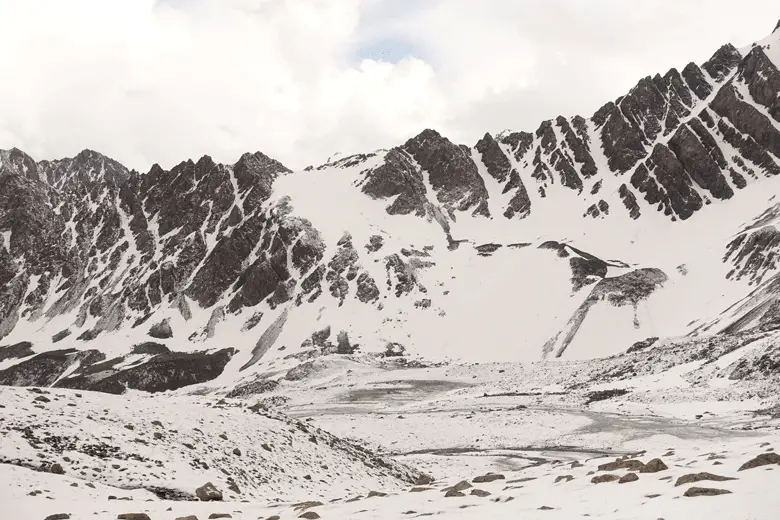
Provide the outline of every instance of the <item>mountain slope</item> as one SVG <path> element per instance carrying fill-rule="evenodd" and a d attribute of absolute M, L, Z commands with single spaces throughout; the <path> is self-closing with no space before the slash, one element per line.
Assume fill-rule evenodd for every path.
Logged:
<path fill-rule="evenodd" d="M 702 325 L 724 319 L 719 314 L 775 275 L 776 230 L 759 217 L 780 187 L 774 178 L 780 171 L 780 30 L 744 51 L 726 44 L 705 63 L 642 79 L 628 94 L 603 106 L 591 117 L 560 117 L 542 123 L 536 131 L 487 134 L 472 147 L 454 144 L 434 130 L 426 130 L 398 147 L 344 158 L 296 173 L 261 153 L 245 154 L 233 165 L 215 164 L 209 157 L 183 162 L 167 172 L 157 165 L 143 175 L 88 149 L 71 159 L 37 162 L 17 149 L 0 152 L 0 331 L 0 383 L 65 386 L 121 393 L 126 387 L 160 391 L 216 380 L 216 385 L 252 381 L 256 373 L 280 373 L 323 353 L 406 352 L 432 358 L 531 360 L 544 356 L 591 357 L 621 352 L 643 338 L 702 332 Z"/>

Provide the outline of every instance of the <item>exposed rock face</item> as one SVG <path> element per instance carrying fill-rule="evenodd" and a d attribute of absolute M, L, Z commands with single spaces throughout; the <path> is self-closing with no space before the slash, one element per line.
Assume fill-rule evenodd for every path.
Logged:
<path fill-rule="evenodd" d="M 8 336 L 21 323 L 42 323 L 67 314 L 73 321 L 46 333 L 59 348 L 36 354 L 35 347 L 0 350 L 0 355 L 20 362 L 0 373 L 0 381 L 57 384 L 118 391 L 123 387 L 160 389 L 209 380 L 222 372 L 236 345 L 147 354 L 142 370 L 173 370 L 165 382 L 152 384 L 130 368 L 114 372 L 114 360 L 101 359 L 92 346 L 118 331 L 135 327 L 155 338 L 203 342 L 218 337 L 224 322 L 238 318 L 254 349 L 242 368 L 251 367 L 276 344 L 290 312 L 305 306 L 349 308 L 352 303 L 381 314 L 388 299 L 410 299 L 412 311 L 444 316 L 424 284 L 422 271 L 436 265 L 428 251 L 402 246 L 381 228 L 353 239 L 347 228 L 341 239 L 301 216 L 306 210 L 275 189 L 290 169 L 261 153 L 243 154 L 235 164 L 217 164 L 208 156 L 163 170 L 158 164 L 142 175 L 90 149 L 63 160 L 37 161 L 18 149 L 0 151 L 0 338 Z M 619 219 L 638 222 L 655 212 L 672 221 L 688 220 L 714 202 L 736 198 L 748 184 L 780 172 L 780 70 L 768 43 L 753 46 L 744 57 L 730 44 L 721 48 L 705 63 L 642 78 L 628 93 L 601 106 L 592 116 L 557 117 L 540 123 L 536 130 L 486 134 L 472 146 L 458 145 L 430 128 L 391 150 L 349 156 L 297 175 L 327 174 L 326 169 L 353 169 L 356 194 L 386 202 L 386 213 L 438 223 L 452 252 L 474 237 L 452 236 L 458 218 L 525 221 L 567 205 L 593 224 Z M 545 351 L 561 355 L 590 307 L 599 303 L 635 307 L 665 281 L 666 275 L 650 268 L 607 278 L 611 263 L 555 241 L 546 245 L 569 259 L 573 291 L 593 291 L 562 333 L 551 340 Z M 745 229 L 729 243 L 724 260 L 734 266 L 730 277 L 762 285 L 775 270 L 780 244 L 778 228 L 763 223 Z M 780 324 L 780 306 L 760 303 L 760 327 Z M 512 244 L 475 242 L 477 253 L 484 258 L 506 254 Z M 169 321 L 171 310 L 197 326 L 183 334 L 179 320 Z M 101 373 L 87 373 L 88 364 L 109 363 Z M 79 362 L 80 370 L 60 381 L 66 367 Z M 304 327 L 299 343 L 315 327 Z M 122 358 L 135 345 L 123 345 Z M 344 353 L 354 347 L 341 342 Z M 198 375 L 186 376 L 183 366 Z"/>
<path fill-rule="evenodd" d="M 428 174 L 428 180 L 435 193 L 436 200 L 452 213 L 456 210 L 469 212 L 475 215 L 490 216 L 487 202 L 488 194 L 482 179 L 467 147 L 455 145 L 435 131 L 428 129 L 406 142 L 403 148 L 416 162 L 422 170 Z"/>
<path fill-rule="evenodd" d="M 222 492 L 217 489 L 210 481 L 202 486 L 196 489 L 196 495 L 200 501 L 220 501 L 224 498 Z"/>
<path fill-rule="evenodd" d="M 124 357 L 107 360 L 105 355 L 96 350 L 77 351 L 73 349 L 45 352 L 27 359 L 0 372 L 0 384 L 18 386 L 51 386 L 99 391 L 116 394 L 124 393 L 128 388 L 152 392 L 171 390 L 198 383 L 209 381 L 219 376 L 234 353 L 235 349 L 225 349 L 215 352 L 173 353 L 161 345 L 162 349 L 143 348 L 134 352 L 152 354 L 151 358 L 142 363 L 123 368 L 114 368 L 124 362 Z M 67 371 L 76 366 L 75 371 L 63 377 Z"/>

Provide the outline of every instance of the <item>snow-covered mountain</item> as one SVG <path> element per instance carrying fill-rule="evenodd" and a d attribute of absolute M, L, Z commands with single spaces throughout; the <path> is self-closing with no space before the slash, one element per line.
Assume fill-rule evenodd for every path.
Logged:
<path fill-rule="evenodd" d="M 72 387 L 120 393 L 127 387 L 155 391 L 208 382 L 225 387 L 253 383 L 257 374 L 280 373 L 323 353 L 369 353 L 473 360 L 534 360 L 546 357 L 589 358 L 622 352 L 647 337 L 730 332 L 777 324 L 778 203 L 780 164 L 780 29 L 745 50 L 723 45 L 706 63 L 641 79 L 631 91 L 587 117 L 560 117 L 542 123 L 536 131 L 487 134 L 473 146 L 457 145 L 430 128 L 392 149 L 341 158 L 296 172 L 261 153 L 245 154 L 233 165 L 217 164 L 208 157 L 141 174 L 89 149 L 70 159 L 38 162 L 18 149 L 0 152 L 0 341 L 0 384 Z"/>

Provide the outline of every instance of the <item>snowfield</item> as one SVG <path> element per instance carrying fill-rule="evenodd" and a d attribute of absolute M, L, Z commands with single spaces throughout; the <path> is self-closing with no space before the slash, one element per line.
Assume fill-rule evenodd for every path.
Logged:
<path fill-rule="evenodd" d="M 775 413 L 777 379 L 727 380 L 726 372 L 775 348 L 774 334 L 747 334 L 729 343 L 713 346 L 697 340 L 663 342 L 633 353 L 591 361 L 552 361 L 535 363 L 429 364 L 366 357 L 325 356 L 296 380 L 283 379 L 270 390 L 233 399 L 192 389 L 152 396 L 134 391 L 120 396 L 60 389 L 0 388 L 0 455 L 1 501 L 18 518 L 33 520 L 64 512 L 72 519 L 115 518 L 122 513 L 145 513 L 155 520 L 228 514 L 237 519 L 296 518 L 307 511 L 323 518 L 411 518 L 434 515 L 443 518 L 567 518 L 652 519 L 663 518 L 774 519 L 780 500 L 775 493 L 780 471 L 774 448 L 780 444 L 780 414 Z M 210 481 L 224 494 L 221 502 L 196 501 L 195 491 Z M 601 464 L 637 458 L 630 466 L 599 470 Z M 745 470 L 739 468 L 759 455 L 766 464 Z M 636 473 L 637 480 L 616 482 L 628 473 Z M 621 371 L 628 362 L 636 372 Z M 461 491 L 447 493 L 456 483 Z"/>

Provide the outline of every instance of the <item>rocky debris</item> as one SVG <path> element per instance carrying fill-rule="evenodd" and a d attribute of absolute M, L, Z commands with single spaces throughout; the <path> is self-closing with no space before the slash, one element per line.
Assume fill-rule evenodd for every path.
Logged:
<path fill-rule="evenodd" d="M 447 487 L 441 490 L 445 493 L 451 491 L 460 492 L 473 487 L 469 482 L 464 480 L 459 482 L 452 486 Z"/>
<path fill-rule="evenodd" d="M 565 482 L 569 482 L 573 480 L 575 478 L 571 475 L 561 475 L 556 477 L 554 483 L 558 483 L 562 481 Z"/>
<path fill-rule="evenodd" d="M 417 486 L 427 486 L 433 483 L 433 479 L 431 476 L 427 475 L 422 475 L 413 483 Z"/>
<path fill-rule="evenodd" d="M 771 464 L 780 465 L 780 455 L 776 453 L 772 452 L 766 452 L 768 453 L 763 453 L 748 461 L 743 464 L 739 467 L 738 471 L 742 471 Z"/>
<path fill-rule="evenodd" d="M 598 471 L 616 471 L 622 469 L 626 469 L 632 471 L 641 471 L 646 465 L 639 460 L 635 459 L 619 459 L 613 462 L 603 464 L 598 466 Z"/>
<path fill-rule="evenodd" d="M 586 405 L 595 402 L 601 401 L 628 394 L 630 391 L 623 389 L 610 389 L 606 390 L 593 391 L 587 394 L 586 399 Z"/>
<path fill-rule="evenodd" d="M 122 520 L 152 520 L 146 513 L 125 513 L 117 515 L 117 519 Z"/>
<path fill-rule="evenodd" d="M 301 518 L 309 520 L 315 520 L 320 518 L 319 514 L 313 511 L 307 511 L 299 516 L 299 518 Z"/>
<path fill-rule="evenodd" d="M 188 515 L 190 516 L 180 517 L 178 517 L 174 520 L 198 520 L 198 517 L 194 515 Z"/>
<path fill-rule="evenodd" d="M 279 383 L 277 380 L 267 379 L 262 379 L 260 380 L 239 385 L 225 395 L 226 398 L 242 398 L 275 391 L 279 387 Z"/>
<path fill-rule="evenodd" d="M 69 520 L 71 517 L 71 515 L 67 513 L 57 513 L 59 514 L 55 514 L 47 516 L 44 520 Z"/>
<path fill-rule="evenodd" d="M 605 474 L 592 477 L 591 482 L 595 484 L 614 482 L 618 481 L 622 478 L 620 476 L 612 474 Z"/>
<path fill-rule="evenodd" d="M 445 492 L 445 498 L 456 497 L 464 497 L 466 496 L 463 492 L 455 490 L 456 489 L 450 489 Z"/>
<path fill-rule="evenodd" d="M 625 352 L 630 353 L 637 352 L 645 350 L 653 346 L 659 339 L 658 337 L 651 337 L 644 340 L 636 342 Z"/>
<path fill-rule="evenodd" d="M 173 337 L 173 332 L 170 323 L 170 319 L 166 319 L 154 325 L 149 329 L 148 335 L 152 337 L 158 339 L 167 339 Z"/>
<path fill-rule="evenodd" d="M 208 518 L 209 520 L 213 520 L 225 518 L 233 518 L 231 514 L 225 513 L 211 513 Z"/>
<path fill-rule="evenodd" d="M 223 501 L 223 496 L 222 492 L 217 489 L 210 481 L 204 485 L 196 489 L 196 495 L 199 500 L 204 501 Z"/>
<path fill-rule="evenodd" d="M 682 485 L 693 483 L 701 481 L 725 481 L 736 480 L 735 478 L 722 476 L 706 472 L 702 472 L 698 473 L 687 474 L 682 476 L 677 479 L 675 483 L 675 487 Z"/>
<path fill-rule="evenodd" d="M 324 504 L 319 501 L 305 501 L 307 502 L 302 502 L 294 504 L 292 508 L 296 511 L 303 511 L 315 507 L 321 506 Z"/>
<path fill-rule="evenodd" d="M 655 473 L 669 469 L 667 466 L 660 458 L 656 458 L 651 460 L 642 467 L 639 471 L 641 473 Z"/>
<path fill-rule="evenodd" d="M 483 498 L 491 495 L 491 493 L 485 490 L 475 488 L 471 490 L 469 494 L 473 496 L 475 496 Z"/>
<path fill-rule="evenodd" d="M 365 247 L 368 252 L 371 253 L 379 251 L 384 245 L 384 238 L 379 235 L 372 235 L 369 239 L 369 243 Z"/>
<path fill-rule="evenodd" d="M 404 346 L 399 343 L 393 342 L 389 342 L 386 346 L 385 350 L 383 354 L 386 357 L 401 357 L 405 355 L 406 349 Z"/>
<path fill-rule="evenodd" d="M 629 472 L 622 476 L 618 481 L 619 484 L 634 482 L 639 480 L 639 477 L 635 474 L 637 473 Z"/>
<path fill-rule="evenodd" d="M 504 480 L 506 476 L 499 474 L 489 472 L 487 474 L 475 477 L 472 481 L 474 483 L 488 483 L 493 482 L 497 480 Z"/>
<path fill-rule="evenodd" d="M 687 497 L 710 496 L 714 496 L 726 494 L 730 494 L 731 491 L 723 489 L 708 488 L 696 487 L 695 486 L 688 489 L 684 492 L 683 496 Z"/>
<path fill-rule="evenodd" d="M 367 496 L 367 498 L 378 497 L 386 497 L 387 495 L 387 493 L 376 491 L 370 491 Z"/>

